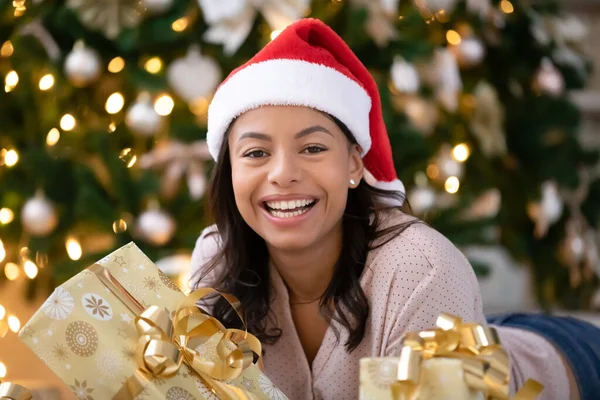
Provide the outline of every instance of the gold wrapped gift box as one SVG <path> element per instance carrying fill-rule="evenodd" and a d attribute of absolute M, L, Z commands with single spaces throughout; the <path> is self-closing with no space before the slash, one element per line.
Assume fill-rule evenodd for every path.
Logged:
<path fill-rule="evenodd" d="M 449 314 L 443 314 L 437 319 L 437 329 L 406 333 L 403 339 L 400 357 L 363 358 L 360 362 L 360 400 L 507 400 L 509 396 L 510 364 L 508 355 L 502 345 L 494 328 L 473 323 L 463 323 L 460 318 Z M 533 380 L 528 380 L 514 396 L 513 400 L 535 400 L 543 389 L 542 385 Z"/>
<path fill-rule="evenodd" d="M 245 332 L 225 329 L 219 322 L 197 309 L 194 304 L 202 296 L 213 291 L 195 292 L 186 297 L 171 280 L 154 265 L 133 243 L 129 243 L 75 276 L 57 288 L 19 333 L 19 337 L 67 384 L 80 399 L 92 400 L 119 399 L 168 399 L 211 400 L 220 398 L 229 399 L 287 399 L 260 370 L 256 364 L 260 348 L 258 340 Z M 226 297 L 234 307 L 238 306 L 233 297 Z"/>

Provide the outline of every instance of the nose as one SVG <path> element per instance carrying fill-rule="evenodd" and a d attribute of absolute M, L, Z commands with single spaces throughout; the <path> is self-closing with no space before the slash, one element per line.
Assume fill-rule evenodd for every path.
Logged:
<path fill-rule="evenodd" d="M 288 154 L 282 152 L 279 154 L 272 157 L 268 177 L 269 183 L 275 184 L 281 187 L 288 187 L 294 183 L 299 181 L 301 174 L 301 169 L 296 159 Z"/>

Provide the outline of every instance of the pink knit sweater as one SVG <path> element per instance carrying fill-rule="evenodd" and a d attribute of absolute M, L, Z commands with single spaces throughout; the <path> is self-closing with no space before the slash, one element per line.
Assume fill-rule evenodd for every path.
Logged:
<path fill-rule="evenodd" d="M 370 314 L 363 340 L 351 354 L 342 346 L 346 339 L 345 331 L 341 329 L 341 341 L 337 341 L 333 330 L 329 327 L 311 368 L 306 358 L 291 315 L 287 289 L 276 269 L 272 265 L 270 270 L 273 294 L 272 310 L 282 331 L 279 341 L 272 345 L 265 345 L 264 365 L 267 376 L 292 400 L 308 400 L 313 399 L 342 400 L 358 398 L 359 361 L 362 357 L 391 356 L 399 354 L 401 336 L 407 331 L 428 329 L 434 327 L 439 314 L 446 312 L 459 316 L 465 321 L 485 323 L 478 282 L 470 264 L 460 251 L 441 234 L 424 224 L 414 224 L 397 237 L 370 253 L 361 280 L 361 285 L 370 302 Z M 511 393 L 530 377 L 545 385 L 541 400 L 569 400 L 569 382 L 560 356 L 551 344 L 536 334 L 512 328 L 497 327 L 502 342 L 509 352 L 512 365 Z M 198 240 L 192 258 L 192 269 L 200 270 L 218 248 L 218 236 L 210 226 L 202 234 Z M 399 212 L 384 215 L 386 225 L 406 221 L 411 217 Z M 199 286 L 211 286 L 215 275 L 210 273 Z"/>

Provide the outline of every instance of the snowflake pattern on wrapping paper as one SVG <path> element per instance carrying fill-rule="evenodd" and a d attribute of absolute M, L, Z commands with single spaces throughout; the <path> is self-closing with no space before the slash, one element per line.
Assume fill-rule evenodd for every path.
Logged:
<path fill-rule="evenodd" d="M 28 339 L 32 339 L 35 333 L 31 326 L 27 325 L 20 331 L 19 336 L 22 338 Z"/>
<path fill-rule="evenodd" d="M 123 367 L 123 363 L 121 358 L 117 352 L 112 349 L 106 349 L 104 352 L 97 356 L 96 363 L 99 372 L 106 378 L 111 379 L 119 375 Z"/>
<path fill-rule="evenodd" d="M 79 400 L 94 400 L 94 399 L 91 395 L 91 393 L 95 390 L 92 388 L 87 386 L 87 381 L 85 380 L 80 383 L 76 378 L 74 384 L 75 385 L 70 385 L 71 390 L 73 391 Z"/>
<path fill-rule="evenodd" d="M 49 349 L 43 348 L 39 348 L 41 349 L 36 350 L 36 354 L 40 360 L 42 360 L 49 368 L 54 370 L 56 365 L 56 361 L 52 354 L 53 352 Z"/>
<path fill-rule="evenodd" d="M 196 400 L 196 398 L 190 393 L 184 389 L 179 387 L 172 387 L 167 391 L 166 395 L 166 399 L 169 400 Z"/>
<path fill-rule="evenodd" d="M 286 400 L 287 398 L 283 392 L 273 384 L 267 376 L 263 374 L 260 374 L 258 380 L 259 386 L 262 391 L 272 400 Z"/>
<path fill-rule="evenodd" d="M 72 313 L 74 306 L 74 300 L 70 293 L 59 286 L 54 290 L 52 294 L 45 302 L 42 307 L 46 315 L 53 320 L 65 320 Z"/>
<path fill-rule="evenodd" d="M 121 353 L 124 359 L 127 360 L 131 361 L 135 361 L 136 353 L 136 348 L 130 345 L 127 345 L 122 347 Z"/>
<path fill-rule="evenodd" d="M 152 277 L 146 277 L 144 280 L 144 287 L 151 291 L 156 292 L 158 291 L 160 287 L 160 283 L 159 282 L 156 278 Z"/>
<path fill-rule="evenodd" d="M 103 298 L 96 294 L 87 293 L 82 298 L 82 304 L 89 315 L 97 319 L 102 321 L 106 321 L 112 319 L 113 315 L 112 309 L 108 302 Z"/>
<path fill-rule="evenodd" d="M 54 358 L 62 362 L 67 361 L 69 357 L 69 352 L 67 348 L 64 344 L 60 343 L 54 345 L 53 354 Z"/>

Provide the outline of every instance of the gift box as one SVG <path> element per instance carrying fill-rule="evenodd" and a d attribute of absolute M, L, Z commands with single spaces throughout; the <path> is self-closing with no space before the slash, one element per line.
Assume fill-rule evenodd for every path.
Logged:
<path fill-rule="evenodd" d="M 240 399 L 287 399 L 256 366 L 261 347 L 257 339 L 243 331 L 227 329 L 213 318 L 195 307 L 195 302 L 213 289 L 203 289 L 187 296 L 139 250 L 135 243 L 129 243 L 78 274 L 57 288 L 19 333 L 19 338 L 63 380 L 80 399 L 183 399 L 187 400 Z M 223 295 L 235 308 L 239 305 L 232 296 Z"/>
<path fill-rule="evenodd" d="M 437 329 L 406 333 L 402 340 L 402 347 L 399 357 L 364 358 L 360 360 L 360 400 L 485 400 L 489 399 L 502 400 L 509 399 L 510 361 L 494 328 L 474 323 L 463 323 L 460 318 L 447 314 L 443 314 L 437 319 Z M 541 392 L 544 386 L 533 380 L 528 380 L 515 396 L 520 400 L 535 400 Z"/>

